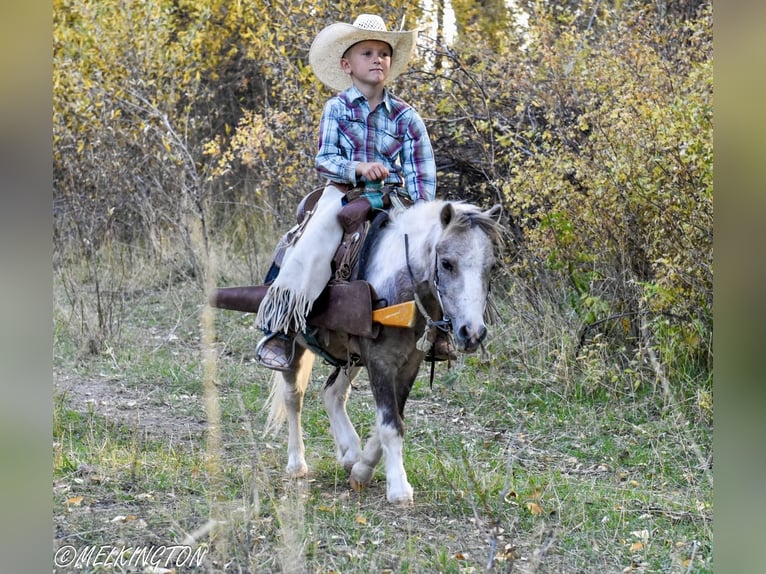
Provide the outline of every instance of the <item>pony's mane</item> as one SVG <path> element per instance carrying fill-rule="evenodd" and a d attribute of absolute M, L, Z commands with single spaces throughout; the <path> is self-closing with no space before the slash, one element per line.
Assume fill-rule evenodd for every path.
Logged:
<path fill-rule="evenodd" d="M 484 233 L 488 235 L 497 247 L 503 243 L 503 228 L 499 221 L 495 220 L 475 205 L 459 201 L 434 200 L 427 202 L 420 202 L 411 208 L 398 212 L 392 212 L 390 219 L 403 229 L 421 227 L 426 223 L 438 221 L 441 211 L 446 203 L 451 203 L 455 214 L 451 223 L 459 231 L 479 226 Z"/>
<path fill-rule="evenodd" d="M 503 241 L 502 227 L 500 223 L 482 211 L 477 206 L 460 202 L 452 202 L 455 213 L 451 224 L 457 230 L 461 231 L 475 227 L 479 227 L 492 241 L 496 247 L 500 246 Z"/>
<path fill-rule="evenodd" d="M 454 230 L 459 232 L 478 226 L 491 240 L 496 247 L 503 244 L 503 228 L 499 221 L 494 219 L 475 205 L 459 201 L 434 200 L 427 202 L 420 202 L 406 210 L 391 213 L 391 222 L 402 232 L 424 231 L 430 228 L 431 224 L 436 224 L 439 220 L 441 211 L 448 202 L 452 205 L 454 213 L 450 226 L 454 226 Z"/>
<path fill-rule="evenodd" d="M 394 226 L 408 231 L 419 228 L 422 229 L 424 225 L 438 222 L 439 214 L 443 206 L 446 202 L 442 200 L 434 200 L 427 202 L 419 202 L 409 208 L 401 210 L 392 210 L 389 212 L 390 224 Z"/>

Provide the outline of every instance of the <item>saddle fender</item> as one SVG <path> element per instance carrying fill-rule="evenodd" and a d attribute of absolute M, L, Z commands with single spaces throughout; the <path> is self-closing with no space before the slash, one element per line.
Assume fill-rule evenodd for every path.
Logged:
<path fill-rule="evenodd" d="M 315 302 L 307 321 L 309 325 L 363 337 L 375 338 L 379 331 L 380 325 L 373 322 L 373 302 L 376 298 L 373 288 L 368 282 L 361 280 L 348 282 L 333 282 L 326 287 Z M 217 288 L 209 296 L 209 303 L 212 307 L 237 311 L 256 313 L 268 289 L 268 285 Z"/>

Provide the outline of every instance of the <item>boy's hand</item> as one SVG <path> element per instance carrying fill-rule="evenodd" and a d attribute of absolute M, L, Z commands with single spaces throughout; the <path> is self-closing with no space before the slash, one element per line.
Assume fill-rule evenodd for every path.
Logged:
<path fill-rule="evenodd" d="M 356 167 L 355 171 L 357 176 L 360 176 L 367 181 L 381 181 L 388 177 L 389 171 L 381 162 L 360 162 Z"/>

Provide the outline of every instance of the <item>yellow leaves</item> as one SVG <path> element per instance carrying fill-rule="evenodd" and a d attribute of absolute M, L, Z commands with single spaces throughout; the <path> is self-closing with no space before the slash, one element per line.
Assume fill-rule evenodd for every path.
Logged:
<path fill-rule="evenodd" d="M 527 495 L 527 502 L 525 503 L 525 507 L 532 516 L 544 516 L 545 511 L 540 501 L 542 494 L 541 488 L 535 488 Z M 514 499 L 516 495 L 512 490 Z M 508 500 L 508 495 L 505 499 Z"/>
<path fill-rule="evenodd" d="M 641 530 L 631 531 L 631 536 L 637 539 L 629 543 L 628 549 L 631 553 L 635 553 L 643 551 L 646 545 L 648 544 L 650 536 L 650 532 L 645 529 Z"/>
<path fill-rule="evenodd" d="M 713 402 L 712 393 L 708 390 L 701 388 L 697 390 L 696 395 L 697 404 L 698 408 L 707 414 L 712 415 L 713 406 Z"/>
<path fill-rule="evenodd" d="M 205 155 L 215 159 L 220 157 L 222 153 L 221 150 L 222 142 L 220 136 L 216 136 L 216 138 L 203 143 L 202 150 L 203 155 Z"/>
<path fill-rule="evenodd" d="M 538 219 L 546 213 L 566 213 L 573 232 L 558 227 L 525 229 L 525 244 L 537 258 L 551 252 L 551 233 L 558 251 L 554 262 L 567 272 L 596 269 L 604 279 L 635 273 L 646 257 L 646 268 L 659 284 L 667 285 L 667 298 L 648 300 L 652 311 L 670 312 L 680 316 L 702 316 L 708 311 L 694 301 L 712 290 L 712 273 L 704 272 L 712 260 L 712 212 L 702 199 L 707 181 L 712 181 L 712 126 L 707 104 L 712 97 L 708 72 L 700 72 L 709 62 L 689 59 L 673 83 L 665 71 L 669 67 L 653 43 L 643 40 L 652 32 L 641 23 L 633 30 L 621 30 L 618 37 L 591 38 L 587 43 L 587 65 L 574 67 L 575 73 L 561 79 L 559 72 L 572 57 L 569 47 L 580 43 L 578 36 L 559 35 L 549 61 L 541 61 L 540 74 L 542 88 L 519 97 L 512 115 L 522 118 L 533 102 L 539 102 L 547 121 L 529 135 L 538 150 L 545 149 L 550 153 L 532 153 L 521 174 L 507 183 L 512 192 L 539 208 Z M 617 315 L 636 304 L 626 297 L 608 297 L 609 311 L 598 318 Z M 494 141 L 512 153 L 516 139 L 502 135 Z M 633 325 L 622 320 L 623 335 L 630 338 Z M 661 269 L 653 266 L 660 258 L 666 258 Z M 569 177 L 571 185 L 562 188 L 561 182 Z M 694 341 L 686 341 L 685 347 L 697 348 Z M 554 80 L 557 89 L 545 92 Z"/>
<path fill-rule="evenodd" d="M 146 521 L 133 514 L 127 515 L 117 515 L 113 517 L 110 521 L 111 523 L 122 524 L 129 524 L 135 528 L 142 529 L 147 527 Z"/>
<path fill-rule="evenodd" d="M 80 506 L 84 499 L 84 497 L 82 496 L 76 496 L 68 498 L 67 498 L 65 502 L 68 506 Z"/>
<path fill-rule="evenodd" d="M 529 492 L 520 494 L 514 489 L 509 490 L 504 497 L 504 501 L 514 506 L 518 506 L 522 505 L 533 516 L 543 516 L 547 513 L 541 500 L 544 491 L 539 487 L 533 487 Z M 523 502 L 519 501 L 520 497 Z"/>
<path fill-rule="evenodd" d="M 275 110 L 268 110 L 263 115 L 249 110 L 245 110 L 233 133 L 227 149 L 221 153 L 222 145 L 220 138 L 205 145 L 205 152 L 209 155 L 220 158 L 214 171 L 218 176 L 231 169 L 233 160 L 238 160 L 244 165 L 255 170 L 273 154 L 278 154 L 286 148 L 286 142 L 282 136 L 285 131 L 291 128 L 292 120 L 291 116 L 283 112 Z"/>
<path fill-rule="evenodd" d="M 363 525 L 367 525 L 367 518 L 362 515 L 356 515 L 354 519 L 354 521 L 358 524 Z"/>

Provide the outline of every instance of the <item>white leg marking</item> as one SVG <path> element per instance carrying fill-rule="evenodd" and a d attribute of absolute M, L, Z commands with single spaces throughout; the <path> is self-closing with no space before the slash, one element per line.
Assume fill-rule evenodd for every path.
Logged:
<path fill-rule="evenodd" d="M 408 481 L 403 462 L 403 446 L 404 440 L 395 427 L 385 424 L 378 425 L 381 446 L 385 457 L 385 465 L 388 501 L 395 504 L 411 504 L 413 500 L 413 490 Z"/>
<path fill-rule="evenodd" d="M 301 418 L 304 394 L 311 373 L 314 357 L 310 352 L 305 352 L 296 368 L 294 385 L 286 378 L 283 390 L 283 395 L 288 425 L 288 456 L 287 473 L 292 477 L 301 477 L 306 476 L 308 469 L 305 459 L 305 448 L 303 439 Z"/>
<path fill-rule="evenodd" d="M 342 369 L 335 382 L 322 390 L 324 404 L 329 417 L 331 429 L 335 441 L 337 458 L 347 471 L 350 471 L 361 455 L 361 441 L 348 416 L 346 406 L 351 383 L 360 371 L 359 366 L 348 370 Z"/>

